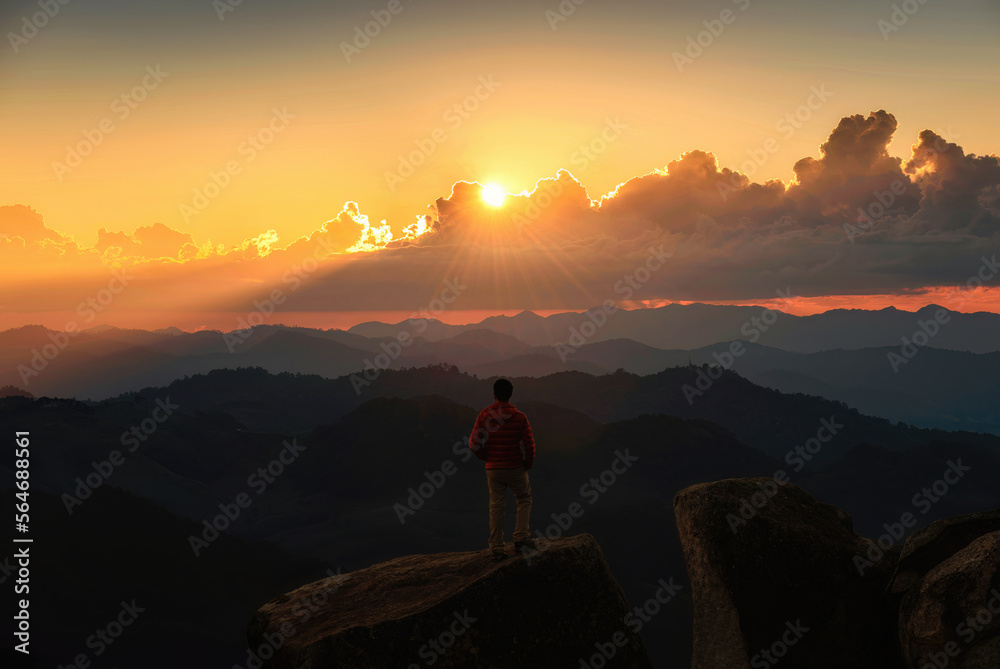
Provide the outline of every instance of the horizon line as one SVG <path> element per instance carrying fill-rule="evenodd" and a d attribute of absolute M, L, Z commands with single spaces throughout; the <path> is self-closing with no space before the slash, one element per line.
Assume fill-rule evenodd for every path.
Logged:
<path fill-rule="evenodd" d="M 452 327 L 464 327 L 481 324 L 492 318 L 513 318 L 526 313 L 545 319 L 561 314 L 583 314 L 602 307 L 598 305 L 582 309 L 481 309 L 451 310 L 440 314 L 421 316 L 419 312 L 404 310 L 338 311 L 318 311 L 286 312 L 285 316 L 309 316 L 288 321 L 251 323 L 247 321 L 248 314 L 242 314 L 244 328 L 238 322 L 231 330 L 208 326 L 184 327 L 172 323 L 158 327 L 120 325 L 110 322 L 101 322 L 83 327 L 64 329 L 49 326 L 42 322 L 29 322 L 0 329 L 0 333 L 31 327 L 39 327 L 56 332 L 92 332 L 105 330 L 140 331 L 152 333 L 167 330 L 175 330 L 187 334 L 202 332 L 217 332 L 221 334 L 263 327 L 272 327 L 347 332 L 362 325 L 382 325 L 389 326 L 404 325 L 410 320 L 424 320 Z M 698 301 L 676 300 L 654 305 L 638 304 L 616 307 L 620 311 L 639 311 L 663 309 L 670 307 L 712 307 L 757 308 L 779 312 L 798 318 L 822 315 L 838 311 L 852 311 L 870 313 L 893 311 L 915 314 L 930 308 L 941 308 L 953 313 L 974 314 L 982 313 L 1000 315 L 1000 311 L 978 310 L 964 311 L 929 301 L 911 310 L 889 304 L 876 308 L 837 306 L 821 310 L 808 310 L 804 313 L 794 313 L 802 309 L 783 309 L 774 303 L 785 301 L 781 299 L 738 301 Z M 379 314 L 385 317 L 391 314 L 405 315 L 398 320 L 380 319 L 354 320 L 345 327 L 324 327 L 318 323 L 306 324 L 305 321 L 327 318 L 335 314 L 349 314 L 359 317 L 363 314 Z M 484 314 L 479 320 L 457 321 L 454 317 L 443 321 L 441 317 L 447 314 L 456 316 L 469 313 Z M 233 312 L 199 312 L 206 318 L 222 316 Z M 73 324 L 67 320 L 65 328 Z M 0 311 L 0 321 L 4 314 Z"/>

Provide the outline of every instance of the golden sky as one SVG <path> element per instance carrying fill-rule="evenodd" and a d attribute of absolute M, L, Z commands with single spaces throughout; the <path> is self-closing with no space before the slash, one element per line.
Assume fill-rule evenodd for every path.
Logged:
<path fill-rule="evenodd" d="M 240 313 L 267 291 L 292 287 L 283 277 L 308 256 L 318 262 L 284 308 L 289 313 L 415 310 L 432 299 L 456 271 L 472 283 L 455 310 L 586 308 L 607 298 L 622 299 L 614 284 L 642 263 L 648 248 L 664 243 L 673 259 L 630 297 L 649 305 L 664 300 L 767 300 L 785 283 L 804 298 L 875 294 L 911 307 L 967 280 L 997 249 L 996 165 L 1000 8 L 993 2 L 926 3 L 904 17 L 881 3 L 697 2 L 546 3 L 390 2 L 338 7 L 313 2 L 157 3 L 98 0 L 64 5 L 41 25 L 36 2 L 5 3 L 0 20 L 7 38 L 0 64 L 0 206 L 0 255 L 4 256 L 1 326 L 64 318 L 109 281 L 114 267 L 131 266 L 137 278 L 100 315 L 154 325 L 171 319 L 138 314 Z M 900 178 L 904 181 L 883 222 L 853 239 L 843 228 Z M 556 203 L 525 225 L 517 217 L 551 184 L 564 184 Z M 482 202 L 480 184 L 513 194 L 500 208 Z M 321 235 L 335 237 L 333 250 L 312 248 Z M 987 289 L 969 304 L 997 305 Z"/>

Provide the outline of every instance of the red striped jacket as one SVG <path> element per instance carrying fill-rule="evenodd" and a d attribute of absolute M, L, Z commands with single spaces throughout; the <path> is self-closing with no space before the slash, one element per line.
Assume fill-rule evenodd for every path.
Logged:
<path fill-rule="evenodd" d="M 528 470 L 532 467 L 535 454 L 535 447 L 531 427 L 526 415 L 509 402 L 496 402 L 480 412 L 471 435 L 469 444 L 475 455 L 486 462 L 485 469 L 500 468 L 513 468 L 523 466 Z"/>

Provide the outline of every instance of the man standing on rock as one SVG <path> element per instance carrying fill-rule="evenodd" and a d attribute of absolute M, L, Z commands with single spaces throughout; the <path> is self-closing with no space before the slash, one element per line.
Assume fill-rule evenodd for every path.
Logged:
<path fill-rule="evenodd" d="M 493 385 L 494 403 L 480 412 L 470 437 L 470 448 L 485 464 L 489 493 L 489 514 L 490 526 L 489 547 L 496 558 L 504 558 L 504 531 L 506 508 L 506 492 L 509 487 L 513 493 L 517 504 L 516 522 L 513 537 L 515 550 L 533 546 L 529 536 L 529 516 L 532 502 L 529 478 L 527 472 L 533 466 L 535 446 L 530 425 L 526 415 L 509 402 L 514 387 L 508 379 L 499 379 Z"/>

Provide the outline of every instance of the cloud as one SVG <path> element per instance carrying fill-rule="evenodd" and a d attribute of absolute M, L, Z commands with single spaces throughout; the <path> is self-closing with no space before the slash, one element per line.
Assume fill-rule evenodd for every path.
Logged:
<path fill-rule="evenodd" d="M 996 156 L 979 157 L 965 154 L 961 147 L 927 129 L 920 133 L 919 142 L 912 147 L 912 156 L 905 165 L 906 174 L 912 175 L 922 194 L 919 214 L 915 217 L 921 230 L 927 232 L 937 230 L 986 238 L 997 234 L 1000 214 L 1000 165 Z"/>
<path fill-rule="evenodd" d="M 411 246 L 436 246 L 465 243 L 494 247 L 518 247 L 560 243 L 567 241 L 577 242 L 596 233 L 602 233 L 593 217 L 594 205 L 582 184 L 566 170 L 560 170 L 555 177 L 540 179 L 532 190 L 508 195 L 502 208 L 496 208 L 486 203 L 482 196 L 483 184 L 461 181 L 454 184 L 450 196 L 436 200 L 429 213 L 419 217 L 416 225 L 407 227 L 408 235 L 390 247 Z M 421 228 L 426 232 L 421 235 L 414 234 Z"/>
<path fill-rule="evenodd" d="M 0 257 L 4 259 L 3 270 L 9 272 L 23 272 L 27 270 L 36 274 L 39 267 L 59 266 L 64 269 L 74 263 L 84 264 L 88 263 L 99 264 L 99 255 L 94 249 L 84 249 L 75 242 L 71 236 L 63 235 L 45 226 L 42 215 L 26 205 L 0 206 Z"/>
<path fill-rule="evenodd" d="M 23 205 L 14 205 L 12 206 L 0 206 L 0 234 L 12 238 L 19 238 L 27 244 L 38 243 L 44 241 L 62 242 L 66 239 L 57 232 L 46 227 L 40 214 L 30 207 Z"/>
<path fill-rule="evenodd" d="M 825 143 L 820 146 L 821 159 L 817 160 L 810 157 L 798 161 L 793 168 L 798 184 L 810 190 L 825 190 L 859 178 L 889 174 L 897 175 L 900 171 L 899 161 L 889 156 L 888 145 L 898 125 L 894 116 L 882 110 L 870 113 L 867 117 L 859 114 L 843 118 Z"/>
<path fill-rule="evenodd" d="M 713 153 L 695 148 L 649 173 L 627 180 L 611 192 L 594 198 L 568 170 L 539 180 L 532 190 L 509 195 L 501 208 L 483 202 L 480 183 L 461 181 L 396 234 L 385 220 L 375 225 L 354 201 L 311 233 L 283 244 L 272 230 L 259 232 L 229 249 L 158 224 L 139 228 L 131 235 L 101 229 L 96 247 L 79 250 L 71 240 L 45 227 L 39 215 L 28 208 L 0 208 L 1 251 L 10 256 L 44 245 L 94 261 L 136 260 L 147 278 L 142 301 L 171 290 L 174 302 L 198 298 L 204 308 L 240 311 L 275 286 L 289 293 L 286 310 L 416 310 L 432 301 L 445 279 L 468 285 L 454 309 L 587 308 L 608 299 L 726 301 L 773 298 L 778 288 L 799 296 L 914 294 L 935 287 L 964 284 L 1000 246 L 1000 164 L 996 156 L 968 156 L 960 146 L 926 129 L 905 158 L 890 155 L 888 148 L 898 125 L 893 115 L 883 110 L 842 118 L 814 156 L 793 163 L 794 181 L 756 183 L 739 171 L 720 165 Z M 648 272 L 651 252 L 663 254 L 669 259 Z"/>
<path fill-rule="evenodd" d="M 111 232 L 104 228 L 99 229 L 97 242 L 94 247 L 103 254 L 113 247 L 119 250 L 114 255 L 146 260 L 165 258 L 179 259 L 185 251 L 190 254 L 192 250 L 197 248 L 191 235 L 174 230 L 161 223 L 156 223 L 151 226 L 139 226 L 132 235 L 121 232 Z"/>

